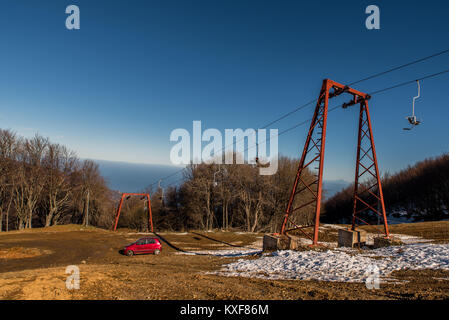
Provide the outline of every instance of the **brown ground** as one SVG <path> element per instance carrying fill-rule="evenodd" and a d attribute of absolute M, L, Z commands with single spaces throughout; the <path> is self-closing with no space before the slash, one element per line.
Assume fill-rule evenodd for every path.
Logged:
<path fill-rule="evenodd" d="M 396 279 L 410 281 L 399 284 L 382 284 L 379 290 L 367 290 L 365 284 L 339 283 L 312 281 L 269 280 L 219 276 L 203 274 L 206 272 L 220 269 L 221 265 L 237 260 L 234 258 L 223 258 L 207 255 L 183 255 L 177 250 L 206 250 L 229 249 L 250 245 L 259 240 L 262 234 L 241 234 L 229 232 L 216 232 L 163 233 L 159 235 L 169 243 L 163 243 L 163 252 L 159 256 L 147 255 L 127 257 L 120 254 L 119 249 L 144 235 L 125 232 L 114 232 L 71 225 L 17 232 L 0 233 L 0 299 L 449 299 L 449 271 L 431 270 L 398 272 L 393 274 Z M 392 232 L 416 235 L 441 241 L 448 238 L 449 222 L 419 224 L 391 226 Z M 76 265 L 81 269 L 80 290 L 68 290 L 65 286 L 66 277 L 65 270 L 68 265 Z M 27 257 L 20 254 L 35 253 Z M 4 252 L 14 252 L 12 257 Z"/>
<path fill-rule="evenodd" d="M 44 250 L 36 248 L 13 247 L 12 247 L 10 248 L 4 249 L 0 249 L 0 259 L 14 259 L 29 258 L 47 254 L 49 254 L 52 252 L 49 250 Z"/>

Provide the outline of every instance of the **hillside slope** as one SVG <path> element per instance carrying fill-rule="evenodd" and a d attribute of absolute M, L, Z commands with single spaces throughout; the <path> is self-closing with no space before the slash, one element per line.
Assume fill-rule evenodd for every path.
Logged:
<path fill-rule="evenodd" d="M 384 197 L 387 213 L 391 218 L 392 221 L 396 220 L 419 221 L 435 221 L 449 219 L 449 154 L 445 154 L 435 158 L 429 158 L 392 175 L 385 175 L 382 180 Z M 353 184 L 335 195 L 325 203 L 325 214 L 322 216 L 324 221 L 330 223 L 348 223 L 351 216 L 353 203 L 352 201 L 353 191 Z"/>

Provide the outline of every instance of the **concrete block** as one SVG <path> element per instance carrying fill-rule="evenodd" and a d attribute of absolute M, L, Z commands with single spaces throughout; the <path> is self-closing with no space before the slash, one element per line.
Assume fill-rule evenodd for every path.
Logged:
<path fill-rule="evenodd" d="M 290 239 L 290 250 L 298 250 L 303 246 L 303 242 L 302 242 L 300 237 L 289 235 Z"/>
<path fill-rule="evenodd" d="M 358 243 L 359 243 L 363 245 L 365 245 L 366 244 L 367 232 L 363 230 L 359 230 L 357 231 L 358 233 Z"/>
<path fill-rule="evenodd" d="M 374 243 L 373 248 L 379 248 L 386 247 L 394 245 L 401 245 L 402 243 L 399 239 L 392 237 L 388 238 L 382 237 L 377 237 L 375 238 L 374 239 Z"/>
<path fill-rule="evenodd" d="M 366 231 L 360 230 L 339 229 L 338 232 L 338 246 L 341 247 L 350 247 L 352 248 L 356 246 L 361 246 L 365 245 L 366 241 Z"/>
<path fill-rule="evenodd" d="M 265 234 L 263 240 L 263 250 L 286 250 L 290 249 L 290 238 L 286 236 L 277 235 L 269 234 Z"/>

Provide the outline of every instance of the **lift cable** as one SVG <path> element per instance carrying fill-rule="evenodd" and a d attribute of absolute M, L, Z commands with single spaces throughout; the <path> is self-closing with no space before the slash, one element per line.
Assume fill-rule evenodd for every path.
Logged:
<path fill-rule="evenodd" d="M 446 73 L 449 73 L 449 69 L 443 71 L 425 76 L 422 77 L 417 79 L 408 81 L 389 87 L 375 91 L 371 93 L 369 93 L 369 96 L 371 96 L 390 90 L 394 89 L 420 81 L 436 77 L 442 75 Z M 292 130 L 308 123 L 313 119 L 311 118 L 310 118 L 306 120 L 298 123 L 293 126 L 286 129 L 280 132 L 277 136 L 279 136 L 288 132 Z M 342 104 L 338 104 L 328 110 L 328 113 L 332 112 L 340 108 Z M 250 146 L 252 147 L 248 147 L 243 151 L 247 151 L 250 149 L 254 147 L 255 146 Z M 263 142 L 267 142 L 271 139 L 269 138 Z"/>
<path fill-rule="evenodd" d="M 442 51 L 420 59 L 398 66 L 384 71 L 359 80 L 353 82 L 349 84 L 349 86 L 369 80 L 401 69 L 430 59 L 444 54 L 449 53 L 449 49 Z M 288 112 L 272 121 L 261 127 L 263 130 L 274 124 L 305 108 L 317 102 L 319 99 L 314 99 Z M 231 145 L 222 148 L 220 151 L 224 151 L 224 150 Z M 405 85 L 410 83 L 408 82 L 399 86 Z M 388 87 L 385 91 L 390 89 Z M 242 140 L 240 140 L 235 142 L 236 143 Z M 375 94 L 374 92 L 370 95 Z M 423 80 L 422 78 L 418 80 Z M 231 144 L 234 145 L 234 142 Z M 417 80 L 413 80 L 412 82 Z M 444 73 L 446 72 L 441 72 Z M 435 76 L 437 75 L 432 75 Z"/>
<path fill-rule="evenodd" d="M 280 132 L 277 136 L 280 136 L 293 130 L 304 125 L 309 124 L 312 120 L 312 118 L 308 118 L 310 119 L 305 120 L 294 125 Z M 413 83 L 417 80 L 411 80 L 394 86 L 375 91 L 368 95 L 373 95 L 400 87 L 409 84 Z M 419 80 L 428 79 L 449 72 L 449 68 L 448 70 L 434 74 L 426 76 L 422 78 L 418 79 Z M 332 112 L 340 108 L 341 108 L 341 104 L 338 104 L 328 110 L 328 113 Z M 168 186 L 177 184 L 180 181 L 186 179 L 183 177 L 169 184 Z M 256 147 L 254 146 L 249 146 L 244 149 L 244 153 L 250 149 Z M 270 137 L 263 141 L 267 142 L 271 140 L 271 137 Z M 183 168 L 181 171 L 184 170 Z"/>
<path fill-rule="evenodd" d="M 449 49 L 447 49 L 429 56 L 410 62 L 390 69 L 370 76 L 354 82 L 348 84 L 348 86 L 352 86 L 355 84 L 359 83 L 378 77 L 401 69 L 410 66 L 424 61 L 444 54 L 449 53 Z"/>
<path fill-rule="evenodd" d="M 178 174 L 179 173 L 180 173 L 184 170 L 186 169 L 184 168 L 181 169 L 173 173 L 161 178 L 157 181 L 155 182 L 150 184 L 149 187 L 150 187 L 158 183 L 159 183 L 160 180 L 165 180 L 174 176 Z M 167 184 L 166 186 L 168 186 Z"/>
<path fill-rule="evenodd" d="M 442 75 L 449 72 L 449 69 L 436 73 L 432 74 L 413 80 L 408 81 L 392 86 L 371 92 L 369 95 L 372 96 L 380 93 L 398 88 L 407 85 L 411 84 L 417 81 L 421 81 Z M 311 118 L 304 121 L 298 123 L 293 126 L 286 129 L 280 132 L 277 136 L 279 136 L 308 123 L 312 120 Z M 162 179 L 166 179 L 176 175 L 186 169 L 184 168 Z M 340 107 L 340 104 L 328 110 L 328 112 L 332 112 Z M 170 185 L 177 183 L 179 181 L 184 179 L 184 177 L 169 184 Z M 247 151 L 255 146 L 248 147 L 243 151 Z M 270 141 L 270 137 L 264 141 L 266 142 Z M 151 186 L 157 182 L 149 185 Z"/>
<path fill-rule="evenodd" d="M 374 78 L 397 70 L 426 60 L 449 52 L 449 49 L 439 53 L 405 64 L 371 76 L 351 83 L 351 84 L 358 83 L 369 80 Z M 415 82 L 419 80 L 420 81 L 435 77 L 449 72 L 449 69 L 437 73 L 425 76 L 421 78 L 408 81 L 389 87 L 375 91 L 369 94 L 370 96 L 380 93 L 401 87 Z M 265 129 L 275 123 L 297 112 L 318 101 L 318 99 L 314 99 L 294 109 L 264 126 L 261 128 Z M 186 169 L 183 168 L 165 177 L 160 178 L 164 180 L 171 177 L 176 175 Z M 301 122 L 285 130 L 290 131 L 304 124 Z M 224 151 L 228 147 L 232 145 L 224 146 L 220 151 Z M 159 182 L 157 181 L 148 186 L 151 186 Z M 234 145 L 234 142 L 231 144 Z M 240 141 L 236 141 L 236 143 Z"/>
<path fill-rule="evenodd" d="M 282 135 L 299 127 L 308 124 L 313 119 L 311 118 L 296 124 L 295 125 L 284 130 L 279 133 L 278 133 L 277 137 L 278 136 Z M 174 181 L 167 185 L 166 184 L 167 188 L 169 186 L 179 184 L 177 183 L 181 181 L 186 179 L 184 178 L 186 177 L 182 177 Z M 331 112 L 341 107 L 341 105 L 339 104 L 328 110 L 330 111 L 327 112 Z M 252 147 L 245 147 L 247 148 L 243 151 L 245 152 L 252 148 L 256 147 L 254 146 L 250 146 Z M 267 142 L 271 140 L 271 137 L 267 139 L 263 142 Z M 183 169 L 181 170 L 174 173 L 176 174 L 180 172 L 185 169 Z M 173 173 L 172 176 L 174 175 Z"/>
<path fill-rule="evenodd" d="M 436 77 L 449 72 L 449 69 L 443 71 L 429 75 L 416 79 L 408 81 L 389 87 L 375 91 L 369 94 L 369 95 L 373 95 L 387 91 L 401 87 L 407 85 L 414 83 L 416 83 L 416 81 L 420 81 Z"/>
<path fill-rule="evenodd" d="M 386 74 L 396 71 L 415 64 L 431 59 L 444 54 L 449 53 L 449 49 L 436 53 L 419 59 L 390 69 L 381 72 L 361 79 L 350 83 L 348 86 L 352 86 L 352 85 L 367 81 Z M 296 112 L 301 110 L 310 105 L 317 102 L 318 99 L 314 99 L 290 111 L 276 119 L 261 128 L 266 128 L 279 121 L 284 119 L 292 114 L 296 113 Z"/>

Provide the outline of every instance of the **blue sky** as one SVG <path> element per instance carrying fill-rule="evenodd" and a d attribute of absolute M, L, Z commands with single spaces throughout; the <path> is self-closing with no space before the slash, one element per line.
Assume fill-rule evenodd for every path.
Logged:
<path fill-rule="evenodd" d="M 204 128 L 216 128 L 224 132 L 225 128 L 259 128 L 273 119 L 316 97 L 324 78 L 347 83 L 403 63 L 447 49 L 449 41 L 449 3 L 445 1 L 325 1 L 305 3 L 298 1 L 211 0 L 207 1 L 31 1 L 3 0 L 0 5 L 0 32 L 2 43 L 0 54 L 0 127 L 13 129 L 27 137 L 38 132 L 75 150 L 80 157 L 141 163 L 169 164 L 170 132 L 177 128 L 192 129 L 192 120 L 201 120 Z M 417 87 L 412 85 L 374 96 L 370 103 L 375 139 L 381 170 L 394 172 L 415 162 L 448 151 L 447 120 L 449 116 L 449 103 L 445 95 L 449 88 L 449 74 L 422 83 L 422 98 L 417 101 L 417 112 L 425 124 L 410 132 L 403 131 L 406 116 L 411 112 L 411 102 Z M 354 172 L 357 117 L 355 109 L 334 111 L 329 117 L 325 170 L 325 178 L 352 180 Z M 368 92 L 449 68 L 449 55 L 444 55 L 418 65 L 354 86 L 359 90 Z M 304 143 L 307 125 L 279 137 L 279 147 L 282 154 L 299 157 Z M 65 27 L 65 7 L 71 4 L 79 5 L 81 13 L 81 29 L 69 31 Z M 365 29 L 365 8 L 370 4 L 379 5 L 381 12 L 381 30 Z M 272 127 L 282 130 L 311 117 L 313 110 L 310 106 Z"/>

